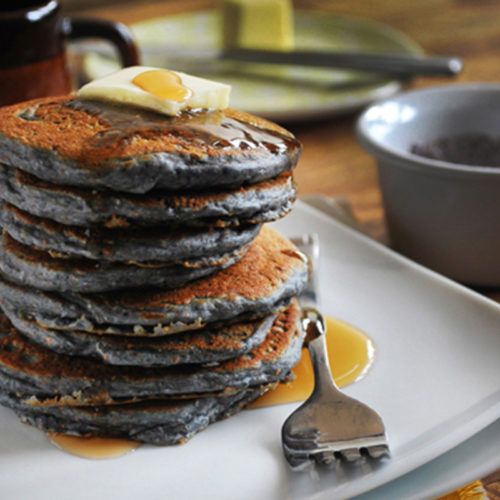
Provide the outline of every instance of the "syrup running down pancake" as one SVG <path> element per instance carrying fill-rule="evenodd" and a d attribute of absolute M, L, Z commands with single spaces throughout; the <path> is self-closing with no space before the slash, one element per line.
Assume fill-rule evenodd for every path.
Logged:
<path fill-rule="evenodd" d="M 66 185 L 107 188 L 121 192 L 144 193 L 154 188 L 162 188 L 170 190 L 206 188 L 212 186 L 235 186 L 269 179 L 293 168 L 300 154 L 300 146 L 297 140 L 286 130 L 266 120 L 241 112 L 230 109 L 214 111 L 187 111 L 176 117 L 168 117 L 137 108 L 65 97 L 55 97 L 34 100 L 2 108 L 0 112 L 0 162 L 25 171 L 49 182 Z"/>

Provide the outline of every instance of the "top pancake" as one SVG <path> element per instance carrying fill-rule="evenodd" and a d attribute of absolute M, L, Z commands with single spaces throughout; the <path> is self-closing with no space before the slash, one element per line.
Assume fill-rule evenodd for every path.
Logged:
<path fill-rule="evenodd" d="M 70 96 L 37 99 L 0 109 L 0 162 L 19 168 L 47 181 L 66 185 L 109 188 L 113 190 L 134 193 L 143 193 L 155 188 L 174 190 L 206 188 L 216 186 L 234 186 L 268 179 L 292 168 L 298 160 L 300 145 L 293 135 L 271 122 L 235 110 L 187 112 L 175 117 L 169 117 L 131 107 L 112 105 L 108 103 L 79 100 Z"/>

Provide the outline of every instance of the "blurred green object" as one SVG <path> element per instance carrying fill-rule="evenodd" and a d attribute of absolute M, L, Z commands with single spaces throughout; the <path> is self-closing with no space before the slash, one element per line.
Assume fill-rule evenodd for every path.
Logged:
<path fill-rule="evenodd" d="M 209 63 L 202 57 L 196 59 L 196 54 L 220 48 L 221 28 L 218 12 L 212 10 L 185 13 L 152 19 L 130 26 L 138 42 L 144 65 L 173 69 L 217 80 L 232 85 L 231 106 L 283 122 L 314 119 L 353 112 L 376 99 L 388 97 L 401 89 L 401 82 L 372 74 L 357 71 L 223 61 L 215 60 Z M 415 55 L 422 54 L 422 49 L 405 35 L 385 25 L 365 19 L 346 17 L 324 12 L 297 10 L 294 14 L 296 49 Z M 119 68 L 113 55 L 105 56 L 101 52 L 86 55 L 83 68 L 88 78 L 98 78 Z"/>
<path fill-rule="evenodd" d="M 270 50 L 289 50 L 294 49 L 293 5 L 290 0 L 219 0 L 222 24 L 221 31 L 222 43 L 225 49 L 248 48 Z"/>

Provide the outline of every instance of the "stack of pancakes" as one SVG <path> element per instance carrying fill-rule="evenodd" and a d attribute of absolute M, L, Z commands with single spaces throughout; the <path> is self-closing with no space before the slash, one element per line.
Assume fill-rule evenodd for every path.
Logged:
<path fill-rule="evenodd" d="M 14 409 L 24 421 L 45 430 L 81 435 L 127 437 L 155 444 L 171 444 L 183 441 L 212 422 L 228 416 L 287 378 L 300 356 L 303 338 L 296 297 L 306 282 L 307 264 L 289 241 L 264 224 L 288 214 L 296 195 L 290 171 L 298 159 L 301 147 L 291 134 L 272 123 L 233 110 L 188 112 L 176 117 L 167 117 L 133 108 L 63 97 L 36 100 L 0 109 L 0 225 L 0 305 L 4 314 L 0 316 L 0 403 Z"/>

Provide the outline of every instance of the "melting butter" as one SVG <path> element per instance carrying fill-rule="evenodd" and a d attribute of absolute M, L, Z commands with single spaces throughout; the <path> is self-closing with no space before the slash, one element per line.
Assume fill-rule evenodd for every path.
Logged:
<path fill-rule="evenodd" d="M 77 91 L 77 97 L 84 100 L 105 101 L 121 105 L 141 108 L 172 116 L 178 115 L 181 111 L 189 109 L 197 109 L 220 110 L 228 107 L 231 87 L 225 84 L 174 71 L 144 66 L 133 66 L 116 72 L 91 82 L 85 85 Z"/>

